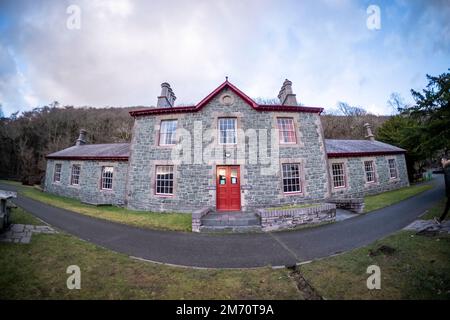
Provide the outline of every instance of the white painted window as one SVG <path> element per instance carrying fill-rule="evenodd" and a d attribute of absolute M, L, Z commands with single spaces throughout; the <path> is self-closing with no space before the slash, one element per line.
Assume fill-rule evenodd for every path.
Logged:
<path fill-rule="evenodd" d="M 159 166 L 156 166 L 156 194 L 163 195 L 173 195 L 174 183 L 174 167 L 170 165 L 163 165 Z"/>
<path fill-rule="evenodd" d="M 112 190 L 113 188 L 113 183 L 114 167 L 109 166 L 105 166 L 103 167 L 102 168 L 102 174 L 101 185 L 101 189 L 106 190 Z"/>
<path fill-rule="evenodd" d="M 236 144 L 237 142 L 237 119 L 235 118 L 220 118 L 218 119 L 219 125 L 219 143 L 222 144 Z"/>
<path fill-rule="evenodd" d="M 395 159 L 390 159 L 388 160 L 389 170 L 390 178 L 392 179 L 396 179 L 398 177 L 396 161 Z"/>
<path fill-rule="evenodd" d="M 365 174 L 367 183 L 372 183 L 376 181 L 375 172 L 375 168 L 374 163 L 371 159 L 370 161 L 364 161 Z"/>
<path fill-rule="evenodd" d="M 176 138 L 177 120 L 164 120 L 162 121 L 161 122 L 160 130 L 159 143 L 161 145 L 175 145 L 176 143 Z"/>
<path fill-rule="evenodd" d="M 61 174 L 62 164 L 55 164 L 53 180 L 55 182 L 61 182 Z"/>
<path fill-rule="evenodd" d="M 295 144 L 296 142 L 296 138 L 294 122 L 293 118 L 277 118 L 277 124 L 279 132 L 279 140 L 280 144 Z"/>
<path fill-rule="evenodd" d="M 71 177 L 71 185 L 79 185 L 79 180 L 80 176 L 81 166 L 76 164 L 74 164 L 73 166 L 72 164 Z"/>
<path fill-rule="evenodd" d="M 341 188 L 346 186 L 345 172 L 344 169 L 344 163 L 332 163 L 332 169 L 333 187 L 336 188 Z"/>
<path fill-rule="evenodd" d="M 302 190 L 300 178 L 300 164 L 296 163 L 291 163 L 287 164 L 283 164 L 282 167 L 282 172 L 283 192 L 286 193 L 298 193 L 302 192 Z"/>

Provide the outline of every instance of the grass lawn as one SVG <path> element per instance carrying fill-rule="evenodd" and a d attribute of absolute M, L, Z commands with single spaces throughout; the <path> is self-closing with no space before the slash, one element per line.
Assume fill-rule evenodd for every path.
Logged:
<path fill-rule="evenodd" d="M 427 220 L 431 219 L 438 218 L 442 215 L 444 208 L 445 208 L 446 198 L 444 198 L 437 205 L 426 212 L 421 218 L 422 219 Z M 449 220 L 450 218 L 450 213 L 448 213 L 446 219 L 444 220 Z"/>
<path fill-rule="evenodd" d="M 396 203 L 416 195 L 420 193 L 433 188 L 433 186 L 429 184 L 422 184 L 418 185 L 414 185 L 407 187 L 371 196 L 365 196 L 365 204 L 364 213 L 376 210 Z"/>
<path fill-rule="evenodd" d="M 127 256 L 99 247 L 66 234 L 62 233 L 54 235 L 44 234 L 33 235 L 31 244 L 0 243 L 0 299 L 299 299 L 303 298 L 288 270 L 274 270 L 268 267 L 242 270 L 202 270 L 171 267 L 132 259 Z M 66 286 L 67 275 L 66 268 L 70 265 L 78 265 L 81 270 L 81 290 L 68 290 Z M 32 221 L 33 217 L 25 212 L 13 208 L 12 217 L 13 223 Z"/>
<path fill-rule="evenodd" d="M 191 214 L 181 213 L 160 213 L 145 211 L 136 211 L 114 206 L 97 206 L 84 204 L 77 200 L 59 196 L 43 192 L 36 188 L 27 186 L 23 186 L 17 182 L 0 180 L 1 183 L 11 184 L 17 186 L 20 193 L 30 198 L 44 203 L 90 216 L 139 227 L 154 229 L 159 229 L 181 231 L 191 231 Z"/>
<path fill-rule="evenodd" d="M 300 271 L 304 277 L 320 296 L 331 299 L 450 299 L 450 235 L 426 236 L 417 235 L 413 232 L 407 231 L 401 231 L 366 247 L 354 250 L 334 257 L 330 257 L 300 266 Z M 367 290 L 366 281 L 369 275 L 366 271 L 369 265 L 378 265 L 381 270 L 381 290 Z M 387 246 L 394 250 L 377 250 L 382 246 Z M 440 204 L 428 213 L 440 211 Z"/>

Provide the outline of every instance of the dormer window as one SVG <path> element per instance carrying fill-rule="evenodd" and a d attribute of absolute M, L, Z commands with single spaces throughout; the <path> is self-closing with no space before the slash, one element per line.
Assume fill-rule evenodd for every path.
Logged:
<path fill-rule="evenodd" d="M 176 138 L 177 120 L 163 120 L 162 122 L 161 120 L 160 130 L 159 141 L 159 145 L 163 146 L 174 145 L 176 144 Z"/>

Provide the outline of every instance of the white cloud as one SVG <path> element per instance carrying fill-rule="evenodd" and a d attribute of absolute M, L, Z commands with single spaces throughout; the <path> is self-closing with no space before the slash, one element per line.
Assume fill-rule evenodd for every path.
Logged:
<path fill-rule="evenodd" d="M 434 42 L 433 29 L 448 30 L 448 25 L 440 19 L 430 22 L 437 9 L 427 8 L 421 15 L 419 10 L 414 11 L 425 31 L 414 33 L 418 26 L 408 26 L 406 31 L 397 25 L 391 29 L 393 21 L 410 21 L 411 17 L 405 13 L 402 20 L 397 11 L 382 7 L 382 30 L 375 32 L 366 29 L 366 7 L 354 2 L 328 0 L 321 3 L 288 1 L 279 2 L 259 1 L 130 1 L 81 0 L 77 1 L 50 1 L 43 3 L 20 2 L 6 8 L 12 26 L 6 38 L 0 38 L 0 48 L 8 46 L 14 49 L 15 70 L 0 73 L 0 102 L 7 106 L 7 113 L 23 107 L 29 108 L 56 100 L 63 104 L 100 106 L 151 105 L 155 103 L 162 81 L 170 82 L 178 98 L 177 102 L 196 103 L 229 76 L 230 80 L 252 97 L 276 97 L 284 77 L 292 80 L 299 101 L 312 106 L 334 107 L 338 100 L 364 106 L 376 113 L 386 112 L 385 103 L 390 93 L 396 90 L 406 96 L 411 85 L 424 85 L 424 72 L 442 71 L 443 56 L 448 55 L 448 47 L 440 46 L 437 58 L 427 64 L 424 57 L 431 58 L 427 44 Z M 82 22 L 80 31 L 66 29 L 67 6 L 73 3 L 80 5 Z M 416 50 L 409 50 L 414 41 L 421 44 Z M 0 59 L 0 72 L 8 61 Z"/>

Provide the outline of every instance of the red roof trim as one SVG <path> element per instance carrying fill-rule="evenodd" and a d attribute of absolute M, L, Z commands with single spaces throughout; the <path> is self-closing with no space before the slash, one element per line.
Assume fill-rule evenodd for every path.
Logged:
<path fill-rule="evenodd" d="M 94 160 L 109 161 L 128 161 L 129 156 L 47 156 L 44 158 L 48 159 L 61 160 L 89 160 L 96 161 Z"/>
<path fill-rule="evenodd" d="M 407 152 L 405 151 L 377 151 L 375 152 L 353 152 L 331 153 L 327 153 L 328 157 L 331 158 L 356 157 L 373 156 L 389 155 L 394 154 L 402 154 Z"/>
<path fill-rule="evenodd" d="M 294 112 L 298 112 L 321 113 L 323 110 L 323 108 L 299 106 L 270 105 L 260 105 L 235 86 L 227 80 L 209 94 L 196 105 L 194 106 L 190 106 L 166 108 L 148 108 L 129 112 L 132 117 L 156 114 L 173 113 L 177 113 L 196 112 L 200 110 L 215 96 L 222 90 L 227 87 L 229 88 L 242 99 L 247 103 L 254 109 L 258 111 L 271 111 Z"/>

